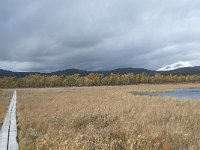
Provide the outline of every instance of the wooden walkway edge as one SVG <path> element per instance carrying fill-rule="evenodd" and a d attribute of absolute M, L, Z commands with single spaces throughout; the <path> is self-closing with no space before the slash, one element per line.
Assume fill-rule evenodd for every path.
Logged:
<path fill-rule="evenodd" d="M 3 123 L 2 128 L 0 132 L 0 150 L 19 150 L 19 148 L 17 138 L 17 127 L 16 112 L 16 108 L 17 98 L 16 89 L 13 94 L 13 96 L 10 103 L 8 110 Z"/>

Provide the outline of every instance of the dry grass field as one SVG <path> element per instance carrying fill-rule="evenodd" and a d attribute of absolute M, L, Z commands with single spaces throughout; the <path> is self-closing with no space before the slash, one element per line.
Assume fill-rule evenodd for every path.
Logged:
<path fill-rule="evenodd" d="M 183 101 L 165 97 L 156 97 L 133 95 L 132 92 L 151 91 L 167 91 L 179 87 L 200 87 L 200 85 L 136 85 L 134 86 L 108 87 L 62 88 L 36 89 L 21 89 L 17 90 L 18 98 L 17 110 L 20 148 L 22 150 L 79 150 L 83 149 L 88 150 L 100 149 L 107 150 L 127 150 L 131 149 L 136 150 L 196 150 L 200 149 L 200 101 Z"/>
<path fill-rule="evenodd" d="M 0 128 L 1 130 L 1 126 L 2 126 L 5 115 L 8 109 L 9 104 L 12 97 L 12 91 L 10 90 L 0 90 Z"/>

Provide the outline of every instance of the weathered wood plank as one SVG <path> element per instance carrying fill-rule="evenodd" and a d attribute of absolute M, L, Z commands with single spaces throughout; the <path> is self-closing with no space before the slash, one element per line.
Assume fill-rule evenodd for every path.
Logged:
<path fill-rule="evenodd" d="M 7 113 L 4 120 L 2 128 L 0 134 L 0 150 L 7 150 L 8 142 L 8 137 L 9 133 L 7 132 L 9 132 L 10 118 L 10 114 L 8 111 Z"/>
<path fill-rule="evenodd" d="M 10 103 L 7 114 L 6 114 L 2 128 L 0 134 L 0 150 L 18 150 L 19 148 L 17 141 L 17 128 L 16 111 L 16 104 L 17 98 L 16 91 L 14 91 L 13 96 Z"/>

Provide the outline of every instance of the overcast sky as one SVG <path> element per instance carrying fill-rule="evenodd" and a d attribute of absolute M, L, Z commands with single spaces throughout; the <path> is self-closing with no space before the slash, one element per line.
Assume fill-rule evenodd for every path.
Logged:
<path fill-rule="evenodd" d="M 154 69 L 158 69 L 164 66 L 178 62 L 186 62 L 192 65 L 200 65 L 200 0 L 103 0 L 0 0 L 0 68 L 16 71 L 40 71 L 44 72 L 70 68 L 93 70 L 103 70 L 112 69 L 120 67 L 128 67 Z"/>

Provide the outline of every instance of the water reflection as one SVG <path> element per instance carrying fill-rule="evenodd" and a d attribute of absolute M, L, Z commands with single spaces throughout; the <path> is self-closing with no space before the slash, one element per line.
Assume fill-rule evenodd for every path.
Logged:
<path fill-rule="evenodd" d="M 171 92 L 152 92 L 144 93 L 144 95 L 155 96 L 167 96 L 179 98 L 192 99 L 199 99 L 200 101 L 200 88 L 189 88 L 185 89 L 176 89 L 175 91 Z"/>

